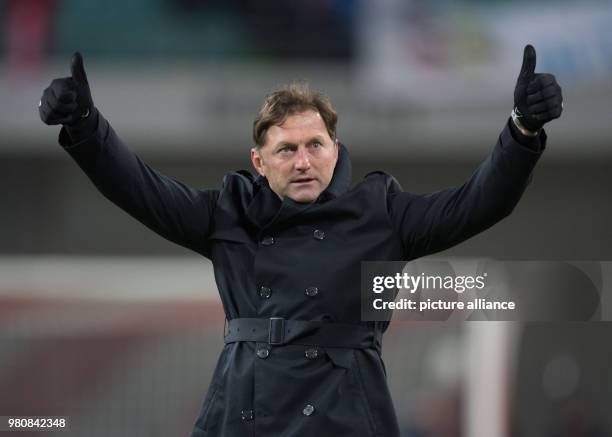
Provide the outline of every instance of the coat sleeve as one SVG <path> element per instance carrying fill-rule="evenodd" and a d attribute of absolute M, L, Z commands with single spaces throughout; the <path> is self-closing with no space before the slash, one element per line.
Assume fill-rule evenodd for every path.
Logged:
<path fill-rule="evenodd" d="M 531 179 L 531 173 L 545 147 L 546 135 L 542 130 L 537 143 L 529 147 L 519 144 L 513 137 L 508 123 L 490 154 L 479 166 L 467 182 L 458 187 L 452 187 L 426 195 L 419 195 L 403 192 L 396 180 L 392 179 L 388 184 L 388 208 L 392 224 L 401 239 L 405 259 L 409 260 L 449 248 L 488 228 L 511 213 Z"/>
<path fill-rule="evenodd" d="M 122 142 L 103 115 L 99 113 L 99 119 L 97 127 L 93 134 L 74 144 L 64 126 L 60 131 L 59 142 L 77 163 L 103 195 L 136 219 L 166 239 L 209 257 L 209 251 L 207 238 L 210 232 L 213 212 L 219 194 L 218 190 L 202 190 L 191 188 L 171 177 L 165 176 L 146 164 Z"/>

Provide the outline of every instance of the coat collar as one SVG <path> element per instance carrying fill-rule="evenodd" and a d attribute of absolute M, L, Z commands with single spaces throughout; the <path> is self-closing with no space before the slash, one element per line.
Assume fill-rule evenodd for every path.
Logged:
<path fill-rule="evenodd" d="M 313 207 L 318 204 L 324 203 L 345 193 L 350 187 L 352 175 L 352 167 L 349 155 L 346 148 L 343 144 L 339 143 L 339 151 L 338 160 L 332 178 L 328 187 L 324 190 L 316 201 L 312 203 L 300 203 L 286 197 L 281 201 L 277 195 L 270 188 L 267 179 L 262 176 L 258 176 L 253 182 L 253 197 L 245 212 L 250 222 L 259 228 L 267 227 L 287 220 Z"/>
<path fill-rule="evenodd" d="M 323 192 L 318 200 L 320 203 L 339 196 L 345 193 L 350 188 L 352 177 L 352 166 L 348 151 L 342 143 L 338 143 L 339 147 L 339 152 L 338 159 L 331 182 L 327 189 Z"/>

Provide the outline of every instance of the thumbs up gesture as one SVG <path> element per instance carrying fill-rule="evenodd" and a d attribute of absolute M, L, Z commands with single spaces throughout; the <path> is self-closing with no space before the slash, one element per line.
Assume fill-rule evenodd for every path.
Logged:
<path fill-rule="evenodd" d="M 89 117 L 94 108 L 91 94 L 86 74 L 84 69 L 82 55 L 77 52 L 72 56 L 71 67 L 71 76 L 67 77 L 54 79 L 49 86 L 44 91 L 39 104 L 39 115 L 44 124 L 53 125 L 61 124 L 69 126 L 75 126 Z"/>
<path fill-rule="evenodd" d="M 553 74 L 535 73 L 536 61 L 536 53 L 533 46 L 527 45 L 524 49 L 523 62 L 514 93 L 514 108 L 512 116 L 514 122 L 520 130 L 535 133 L 546 123 L 561 116 L 563 108 L 563 101 L 561 89 Z"/>

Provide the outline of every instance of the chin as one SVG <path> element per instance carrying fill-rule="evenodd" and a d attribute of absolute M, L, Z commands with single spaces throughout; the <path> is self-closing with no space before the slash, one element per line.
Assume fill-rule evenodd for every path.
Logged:
<path fill-rule="evenodd" d="M 310 203 L 314 202 L 317 198 L 319 194 L 309 193 L 291 193 L 287 195 L 289 196 L 288 197 L 297 202 L 302 203 Z"/>

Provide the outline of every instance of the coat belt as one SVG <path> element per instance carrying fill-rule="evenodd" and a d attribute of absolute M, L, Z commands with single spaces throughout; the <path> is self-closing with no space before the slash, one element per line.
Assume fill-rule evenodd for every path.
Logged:
<path fill-rule="evenodd" d="M 244 341 L 249 342 L 263 342 L 273 345 L 282 345 L 289 344 L 328 347 L 355 348 L 361 349 L 374 348 L 380 352 L 382 335 L 381 331 L 361 325 L 339 323 L 324 321 L 313 321 L 286 319 L 278 317 L 270 318 L 237 318 L 229 320 L 228 327 L 224 337 L 224 342 L 228 343 Z"/>

